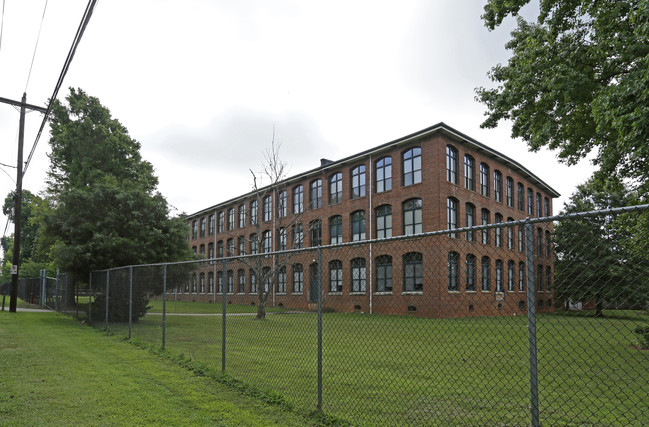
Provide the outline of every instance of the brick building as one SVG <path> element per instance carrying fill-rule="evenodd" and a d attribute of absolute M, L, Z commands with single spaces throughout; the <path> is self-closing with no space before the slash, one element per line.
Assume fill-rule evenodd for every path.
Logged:
<path fill-rule="evenodd" d="M 272 288 L 268 305 L 308 309 L 313 308 L 319 286 L 316 280 L 318 265 L 314 248 L 321 247 L 322 298 L 324 307 L 335 311 L 404 314 L 410 313 L 433 317 L 514 314 L 526 310 L 526 269 L 524 226 L 505 223 L 532 217 L 552 216 L 552 202 L 559 194 L 520 164 L 446 125 L 442 123 L 338 161 L 321 160 L 320 167 L 285 179 L 279 185 L 243 195 L 189 215 L 189 242 L 194 251 L 211 260 L 198 270 L 189 282 L 177 288 L 175 298 L 185 300 L 219 302 L 225 285 L 227 302 L 237 304 L 255 304 L 259 285 Z M 539 309 L 552 310 L 552 274 L 551 225 L 534 228 L 534 271 Z M 264 255 L 266 268 L 277 267 L 273 283 L 258 283 L 256 271 L 246 260 Z M 424 233 L 503 222 L 503 227 L 420 236 Z"/>

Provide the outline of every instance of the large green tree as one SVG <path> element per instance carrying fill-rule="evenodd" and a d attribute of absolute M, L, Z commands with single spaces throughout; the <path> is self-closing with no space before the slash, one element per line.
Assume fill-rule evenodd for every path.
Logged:
<path fill-rule="evenodd" d="M 649 273 L 649 263 L 647 256 L 649 249 L 649 234 L 646 227 L 647 212 L 635 211 L 628 213 L 580 215 L 561 220 L 555 227 L 554 242 L 556 255 L 554 292 L 557 300 L 562 302 L 579 301 L 586 303 L 594 303 L 597 315 L 601 314 L 606 303 L 623 308 L 643 308 L 649 301 L 649 289 L 646 278 Z M 614 178 L 603 180 L 592 178 L 584 184 L 580 185 L 564 208 L 563 214 L 575 214 L 626 206 L 639 202 L 636 193 L 628 188 L 621 180 Z"/>
<path fill-rule="evenodd" d="M 141 157 L 139 143 L 129 136 L 127 129 L 94 97 L 89 96 L 80 89 L 70 89 L 66 104 L 55 101 L 50 120 L 51 132 L 50 143 L 51 149 L 47 191 L 50 209 L 44 216 L 44 234 L 56 241 L 54 254 L 61 269 L 73 274 L 78 280 L 87 280 L 89 271 L 129 265 L 188 260 L 191 256 L 186 240 L 186 224 L 181 218 L 171 217 L 169 207 L 164 197 L 156 190 L 158 181 L 154 175 L 152 165 Z M 144 314 L 148 295 L 139 295 L 142 307 L 135 307 L 136 317 Z M 123 312 L 110 314 L 125 321 Z M 153 289 L 141 289 L 142 293 L 154 293 Z M 100 298 L 97 309 L 103 309 Z"/>
<path fill-rule="evenodd" d="M 483 127 L 493 128 L 502 120 L 512 120 L 512 137 L 521 137 L 533 151 L 545 146 L 557 150 L 560 159 L 572 165 L 593 151 L 600 176 L 618 176 L 629 179 L 645 192 L 649 187 L 649 0 L 540 0 L 540 11 L 536 22 L 528 22 L 517 14 L 530 0 L 489 0 L 482 18 L 489 29 L 497 28 L 507 16 L 517 16 L 518 25 L 506 47 L 513 53 L 507 65 L 497 65 L 489 72 L 490 79 L 498 85 L 494 88 L 477 88 L 477 99 L 488 107 Z"/>

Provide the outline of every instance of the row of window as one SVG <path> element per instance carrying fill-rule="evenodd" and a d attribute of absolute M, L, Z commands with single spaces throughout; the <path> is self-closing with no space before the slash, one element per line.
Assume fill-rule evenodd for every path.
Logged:
<path fill-rule="evenodd" d="M 519 262 L 517 273 L 515 260 L 507 261 L 506 268 L 503 260 L 497 259 L 494 264 L 494 275 L 492 276 L 491 258 L 485 256 L 481 258 L 479 284 L 477 258 L 474 254 L 467 254 L 465 261 L 466 267 L 462 279 L 460 265 L 460 255 L 456 252 L 450 252 L 448 256 L 448 290 L 452 292 L 460 290 L 460 282 L 463 278 L 466 291 L 473 292 L 479 287 L 482 292 L 490 292 L 493 279 L 495 292 L 516 291 L 524 291 L 526 287 L 526 268 L 524 262 Z M 343 261 L 335 259 L 328 262 L 328 273 L 329 293 L 337 294 L 346 291 L 353 293 L 366 293 L 368 280 L 366 258 L 355 258 L 350 261 L 349 290 L 344 289 Z M 424 274 L 422 253 L 410 252 L 402 256 L 402 292 L 423 292 Z M 375 293 L 392 293 L 395 284 L 393 274 L 393 258 L 387 254 L 376 257 L 375 268 Z M 185 293 L 214 293 L 214 272 L 193 274 L 192 282 L 185 285 Z M 236 276 L 236 292 L 240 294 L 257 292 L 257 277 L 254 270 L 238 269 Z M 535 276 L 537 291 L 550 291 L 552 283 L 552 267 L 539 264 Z M 304 290 L 304 268 L 300 263 L 291 265 L 292 285 L 292 293 L 302 294 Z M 276 293 L 286 293 L 288 283 L 287 266 L 283 266 L 278 270 Z M 226 276 L 227 293 L 234 293 L 235 283 L 235 272 L 227 269 Z M 217 272 L 216 293 L 223 293 L 223 271 Z M 270 284 L 270 267 L 264 267 L 264 291 L 268 291 Z M 312 266 L 310 270 L 312 275 L 318 270 Z"/>
<path fill-rule="evenodd" d="M 539 192 L 535 193 L 531 188 L 527 188 L 527 193 L 524 185 L 519 182 L 516 187 L 517 205 L 518 210 L 525 211 L 531 216 L 550 216 L 550 201 L 548 197 L 543 197 Z M 514 179 L 507 176 L 504 182 L 502 173 L 498 170 L 493 171 L 493 195 L 496 202 L 503 203 L 503 185 L 504 183 L 504 197 L 506 205 L 513 208 L 515 203 Z M 446 145 L 446 161 L 447 181 L 454 184 L 459 184 L 459 156 L 458 151 L 453 145 Z M 464 154 L 464 187 L 471 191 L 476 191 L 476 162 L 470 154 Z M 480 194 L 486 197 L 491 197 L 491 187 L 490 166 L 483 161 L 479 166 L 478 182 Z"/>
<path fill-rule="evenodd" d="M 501 228 L 479 230 L 479 242 L 513 250 L 525 251 L 525 226 L 520 223 L 516 233 L 514 225 L 505 225 Z M 402 235 L 422 234 L 422 199 L 409 199 L 402 203 Z M 273 251 L 271 231 L 265 230 L 260 237 L 255 232 L 248 237 L 238 236 L 236 243 L 237 254 L 246 254 L 267 253 Z M 393 237 L 392 205 L 381 205 L 375 209 L 375 238 L 380 239 Z M 365 211 L 359 210 L 350 214 L 350 231 L 351 241 L 366 240 L 366 218 Z M 532 239 L 532 244 L 536 246 L 538 256 L 551 256 L 551 231 L 537 228 L 536 235 Z M 228 238 L 225 243 L 221 240 L 217 242 L 217 250 L 215 255 L 213 242 L 208 244 L 208 259 L 235 255 L 235 238 Z M 343 218 L 340 214 L 329 218 L 329 244 L 342 244 Z M 459 228 L 459 201 L 450 196 L 447 200 L 447 228 L 451 230 Z M 322 239 L 322 220 L 315 220 L 308 224 L 307 230 L 310 247 L 318 246 L 324 243 Z M 292 225 L 292 250 L 304 247 L 305 227 L 300 223 Z M 478 225 L 478 210 L 472 203 L 465 203 L 465 228 Z M 286 228 L 279 228 L 277 235 L 277 243 L 276 250 L 288 250 L 288 234 Z M 490 210 L 483 208 L 480 212 L 480 225 L 492 224 Z M 469 230 L 464 233 L 466 241 L 476 242 L 476 230 Z M 495 213 L 494 224 L 503 223 L 504 219 L 501 213 Z M 205 245 L 202 244 L 198 253 L 205 254 Z M 507 222 L 513 222 L 514 218 L 508 217 Z M 457 238 L 459 234 L 453 233 L 451 237 Z M 193 246 L 194 252 L 197 253 L 197 247 Z"/>
<path fill-rule="evenodd" d="M 192 226 L 192 239 L 205 236 L 207 230 L 208 235 L 213 235 L 215 230 L 219 233 L 234 230 L 236 226 L 243 228 L 249 225 L 255 225 L 259 219 L 259 208 L 257 199 L 247 204 L 239 204 L 236 213 L 234 207 L 218 213 L 193 221 Z M 414 147 L 402 152 L 402 185 L 406 186 L 421 183 L 421 147 Z M 385 156 L 375 162 L 375 190 L 378 193 L 392 190 L 392 156 Z M 350 180 L 350 200 L 366 196 L 366 165 L 359 165 L 351 169 Z M 334 172 L 328 179 L 328 201 L 330 205 L 337 204 L 343 201 L 343 172 Z M 323 206 L 323 180 L 319 178 L 309 182 L 309 209 L 316 209 Z M 304 212 L 304 187 L 301 183 L 291 189 L 292 197 L 292 213 L 297 214 Z M 277 215 L 280 219 L 288 215 L 288 194 L 285 189 L 278 194 Z M 264 222 L 272 220 L 273 204 L 273 195 L 267 195 L 262 198 L 262 217 Z"/>
<path fill-rule="evenodd" d="M 513 250 L 517 247 L 520 252 L 525 251 L 525 224 L 519 224 L 516 237 L 514 226 L 504 224 L 504 228 L 484 229 L 479 231 L 479 241 L 484 244 L 491 244 L 491 237 L 493 232 L 493 244 L 497 247 L 502 247 L 506 245 L 507 249 Z M 532 236 L 532 244 L 536 246 L 536 252 L 538 256 L 545 256 L 549 257 L 551 252 L 551 234 L 549 230 L 544 231 L 539 227 L 536 231 L 536 236 Z M 447 198 L 447 230 L 454 230 L 459 228 L 460 207 L 460 203 L 454 196 Z M 473 227 L 478 225 L 478 212 L 476 207 L 471 203 L 465 203 L 465 227 Z M 492 224 L 490 211 L 483 207 L 480 211 L 480 225 L 487 225 Z M 467 241 L 476 241 L 476 231 L 470 230 L 464 233 Z M 495 224 L 503 223 L 504 219 L 502 214 L 495 212 L 494 219 Z M 513 222 L 514 218 L 508 217 L 506 222 Z M 458 238 L 458 233 L 452 233 L 451 237 Z"/>

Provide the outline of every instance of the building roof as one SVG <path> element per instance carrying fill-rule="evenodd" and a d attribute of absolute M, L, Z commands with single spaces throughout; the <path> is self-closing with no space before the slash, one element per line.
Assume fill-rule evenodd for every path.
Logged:
<path fill-rule="evenodd" d="M 334 169 L 357 159 L 364 158 L 373 153 L 384 151 L 389 148 L 407 143 L 411 141 L 438 134 L 443 134 L 451 139 L 474 148 L 478 152 L 494 159 L 516 171 L 554 198 L 559 197 L 559 193 L 519 163 L 482 143 L 460 132 L 444 123 L 440 122 L 432 126 L 356 154 L 334 161 L 326 159 L 321 159 L 321 166 L 287 178 L 281 181 L 282 185 L 301 180 L 305 177 L 330 169 Z M 252 191 L 247 193 L 198 211 L 186 217 L 193 217 L 200 216 L 239 201 L 248 199 L 256 192 Z M 267 186 L 258 190 L 263 191 Z"/>

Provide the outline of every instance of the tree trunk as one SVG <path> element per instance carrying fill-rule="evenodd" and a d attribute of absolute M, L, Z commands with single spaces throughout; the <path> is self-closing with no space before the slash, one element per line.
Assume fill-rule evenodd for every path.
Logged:
<path fill-rule="evenodd" d="M 261 320 L 265 319 L 266 315 L 266 312 L 265 301 L 260 300 L 258 305 L 257 308 L 257 312 L 256 319 Z"/>

